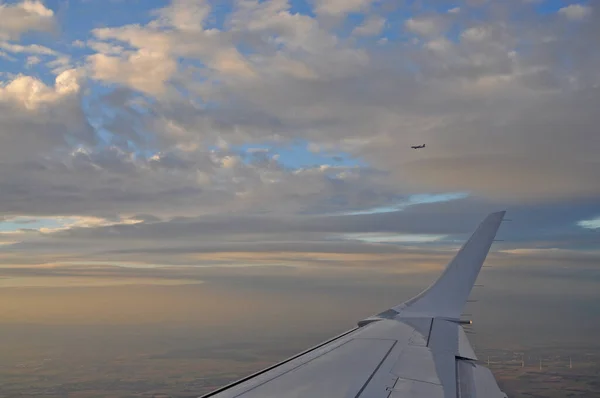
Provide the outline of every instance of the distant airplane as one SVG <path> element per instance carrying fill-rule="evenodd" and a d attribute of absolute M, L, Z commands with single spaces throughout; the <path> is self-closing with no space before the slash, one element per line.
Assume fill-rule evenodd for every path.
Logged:
<path fill-rule="evenodd" d="M 465 305 L 505 213 L 501 211 L 488 216 L 450 262 L 438 280 L 417 296 L 379 314 L 360 321 L 356 327 L 288 359 L 203 396 L 205 398 L 296 398 L 300 397 L 321 398 L 446 398 L 450 397 L 507 398 L 498 386 L 492 373 L 477 358 L 462 326 L 471 322 L 460 318 Z M 289 312 L 288 317 L 293 318 L 295 313 Z"/>
<path fill-rule="evenodd" d="M 412 149 L 420 149 L 425 148 L 426 145 L 424 144 L 420 145 L 414 146 L 411 146 Z"/>

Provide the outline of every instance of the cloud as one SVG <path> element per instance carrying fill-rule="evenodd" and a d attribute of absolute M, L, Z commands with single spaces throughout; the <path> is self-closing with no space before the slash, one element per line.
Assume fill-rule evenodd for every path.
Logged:
<path fill-rule="evenodd" d="M 42 57 L 53 57 L 50 61 L 46 62 L 46 66 L 50 67 L 55 75 L 60 75 L 61 73 L 73 68 L 70 56 L 61 53 L 43 45 L 33 44 L 23 45 L 0 41 L 0 49 L 12 54 L 18 55 L 23 54 L 31 54 L 26 58 L 25 65 L 26 67 L 30 67 L 35 64 L 38 64 L 42 62 Z"/>
<path fill-rule="evenodd" d="M 210 9 L 203 1 L 176 1 L 157 12 L 158 18 L 146 26 L 130 25 L 119 28 L 100 28 L 93 31 L 95 37 L 102 41 L 91 43 L 92 48 L 99 52 L 87 58 L 93 77 L 102 81 L 121 84 L 149 94 L 157 95 L 164 94 L 169 82 L 175 75 L 178 70 L 176 57 L 186 57 L 199 60 L 217 73 L 226 77 L 234 77 L 251 78 L 256 73 L 243 56 L 234 46 L 228 45 L 221 38 L 219 32 L 212 30 L 205 30 L 202 25 L 202 20 L 207 17 Z M 134 49 L 127 49 L 110 41 L 125 43 Z"/>
<path fill-rule="evenodd" d="M 442 54 L 447 53 L 452 49 L 453 45 L 451 41 L 445 38 L 436 38 L 438 39 L 434 39 L 427 42 L 425 47 L 430 50 L 436 53 Z"/>
<path fill-rule="evenodd" d="M 42 55 L 57 55 L 57 52 L 47 47 L 35 44 L 27 45 L 12 44 L 5 42 L 0 42 L 0 48 L 6 51 L 13 53 L 22 53 Z"/>
<path fill-rule="evenodd" d="M 42 234 L 26 233 L 5 235 L 5 239 L 13 243 L 6 246 L 2 262 L 7 264 L 25 261 L 10 253 L 28 252 L 26 262 L 102 261 L 144 264 L 181 265 L 278 265 L 283 264 L 357 267 L 383 265 L 401 261 L 413 261 L 437 258 L 447 259 L 465 240 L 487 212 L 506 208 L 512 221 L 503 224 L 498 237 L 505 241 L 497 244 L 496 250 L 534 249 L 538 250 L 596 250 L 593 236 L 590 231 L 576 225 L 573 220 L 587 219 L 600 212 L 600 207 L 593 201 L 577 203 L 577 208 L 568 202 L 547 206 L 531 205 L 509 206 L 468 198 L 453 201 L 412 205 L 403 210 L 384 213 L 352 215 L 284 215 L 248 214 L 244 211 L 233 214 L 206 215 L 198 217 L 174 217 L 164 216 L 160 219 L 134 215 L 127 219 L 65 218 L 66 227 L 55 228 Z M 57 257 L 61 253 L 70 253 L 69 258 Z M 138 207 L 145 207 L 148 203 L 137 201 Z M 40 218 L 50 220 L 57 218 Z"/>
<path fill-rule="evenodd" d="M 12 4 L 0 4 L 0 40 L 14 40 L 19 39 L 21 35 L 29 31 L 51 32 L 55 30 L 56 24 L 55 16 L 53 11 L 45 6 L 41 1 L 31 0 L 25 0 Z"/>
<path fill-rule="evenodd" d="M 366 10 L 375 0 L 315 0 L 315 11 L 319 14 L 335 16 L 342 16 L 351 12 L 358 12 Z"/>
<path fill-rule="evenodd" d="M 170 26 L 176 27 L 178 30 L 189 31 L 202 31 L 204 22 L 210 14 L 211 10 L 210 4 L 205 0 L 173 0 L 170 5 L 158 11 L 159 19 L 160 23 Z"/>
<path fill-rule="evenodd" d="M 559 9 L 558 13 L 570 20 L 581 20 L 585 18 L 590 15 L 592 11 L 591 7 L 579 4 L 571 4 L 567 6 Z"/>
<path fill-rule="evenodd" d="M 39 161 L 45 157 L 56 155 L 53 151 L 66 150 L 72 143 L 92 143 L 95 139 L 95 134 L 84 115 L 79 102 L 82 90 L 81 81 L 82 75 L 80 70 L 72 69 L 63 72 L 56 77 L 53 85 L 47 85 L 42 81 L 34 77 L 20 74 L 0 85 L 0 123 L 2 130 L 0 137 L 0 156 L 3 163 L 0 181 L 1 190 L 8 195 L 15 195 L 15 185 L 30 184 L 19 174 L 13 174 L 20 166 L 15 165 L 21 162 L 26 173 L 44 170 Z M 1 213 L 6 214 L 6 206 Z"/>
<path fill-rule="evenodd" d="M 593 229 L 597 229 L 600 228 L 600 217 L 595 219 L 584 220 L 578 221 L 577 225 L 581 226 L 583 228 Z"/>
<path fill-rule="evenodd" d="M 405 24 L 405 28 L 411 32 L 415 33 L 422 36 L 434 36 L 438 35 L 442 31 L 444 27 L 442 21 L 440 17 L 421 17 L 417 18 L 410 18 L 406 20 Z"/>
<path fill-rule="evenodd" d="M 347 45 L 336 35 L 326 29 L 321 25 L 317 19 L 310 16 L 292 12 L 289 3 L 282 1 L 259 2 L 241 2 L 239 7 L 231 15 L 231 30 L 241 41 L 251 49 L 248 59 L 260 65 L 260 69 L 266 78 L 270 78 L 272 70 L 279 71 L 281 64 L 294 65 L 292 77 L 308 77 L 312 78 L 321 77 L 343 76 L 351 73 L 368 62 L 365 52 Z M 273 34 L 276 39 L 269 39 Z"/>
<path fill-rule="evenodd" d="M 480 27 L 473 27 L 465 30 L 461 35 L 461 39 L 474 42 L 478 42 L 483 41 L 489 38 L 490 32 L 486 27 L 478 26 Z"/>
<path fill-rule="evenodd" d="M 336 208 L 330 198 L 343 195 L 349 206 L 376 205 L 384 198 L 385 188 L 369 182 L 371 196 L 360 195 L 364 185 L 353 188 L 350 181 L 369 180 L 359 171 L 345 168 L 308 170 L 301 172 L 288 171 L 274 160 L 247 163 L 241 162 L 239 156 L 227 153 L 203 152 L 174 152 L 155 155 L 147 159 L 113 146 L 104 150 L 90 151 L 81 149 L 44 162 L 14 164 L 5 170 L 4 178 L 0 178 L 5 190 L 1 191 L 4 214 L 29 214 L 34 206 L 40 214 L 107 214 L 122 213 L 129 214 L 141 212 L 172 217 L 190 214 L 235 211 L 267 211 L 288 213 L 293 208 L 320 212 Z M 161 211 L 156 206 L 162 202 Z"/>
<path fill-rule="evenodd" d="M 78 94 L 80 90 L 79 79 L 79 71 L 75 70 L 69 70 L 59 74 L 56 78 L 54 87 L 48 87 L 41 81 L 33 77 L 24 75 L 18 76 L 0 88 L 0 101 L 11 102 L 30 110 L 34 110 L 45 104 L 50 104 L 58 102 L 65 98 Z"/>
<path fill-rule="evenodd" d="M 141 278 L 130 279 L 118 278 L 113 279 L 93 277 L 90 278 L 82 277 L 71 278 L 67 277 L 55 277 L 51 279 L 41 277 L 30 277 L 24 278 L 12 278 L 8 277 L 0 279 L 0 288 L 15 287 L 20 288 L 29 287 L 27 288 L 38 287 L 66 288 L 81 287 L 100 287 L 123 286 L 139 285 L 150 286 L 167 286 L 190 285 L 203 283 L 200 281 Z"/>
<path fill-rule="evenodd" d="M 71 44 L 73 47 L 78 48 L 84 48 L 85 46 L 85 42 L 81 40 L 74 40 Z"/>
<path fill-rule="evenodd" d="M 31 67 L 36 65 L 40 63 L 42 60 L 40 57 L 36 56 L 28 56 L 26 62 L 26 67 L 30 68 Z"/>
<path fill-rule="evenodd" d="M 176 64 L 174 60 L 164 53 L 156 52 L 152 52 L 141 49 L 142 50 L 119 57 L 102 54 L 95 54 L 88 57 L 88 61 L 92 72 L 92 77 L 96 79 L 113 83 L 120 83 L 131 87 L 139 91 L 157 95 L 163 93 L 166 89 L 165 85 L 176 69 Z"/>
<path fill-rule="evenodd" d="M 379 35 L 383 29 L 386 21 L 385 18 L 378 16 L 371 16 L 353 30 L 353 34 L 361 36 L 370 36 Z"/>
<path fill-rule="evenodd" d="M 230 48 L 219 52 L 218 52 L 209 65 L 222 74 L 241 77 L 252 77 L 256 75 L 255 73 L 240 53 L 235 48 Z"/>

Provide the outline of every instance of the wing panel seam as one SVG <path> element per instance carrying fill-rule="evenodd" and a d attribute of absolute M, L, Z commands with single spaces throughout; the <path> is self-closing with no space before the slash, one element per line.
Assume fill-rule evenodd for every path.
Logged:
<path fill-rule="evenodd" d="M 434 319 L 436 318 L 431 318 L 431 320 L 428 334 L 426 346 L 429 347 L 431 336 L 433 327 Z"/>
<path fill-rule="evenodd" d="M 385 355 L 366 381 L 355 397 L 355 398 L 359 398 L 360 396 L 363 392 L 374 376 L 380 368 L 385 360 L 387 359 L 391 352 L 398 342 L 396 339 Z"/>

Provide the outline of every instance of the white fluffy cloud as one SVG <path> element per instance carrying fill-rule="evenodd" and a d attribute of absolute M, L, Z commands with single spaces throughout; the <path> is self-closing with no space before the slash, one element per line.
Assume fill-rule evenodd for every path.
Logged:
<path fill-rule="evenodd" d="M 339 16 L 344 15 L 351 12 L 357 12 L 364 11 L 376 0 L 315 0 L 315 11 L 319 14 L 329 15 L 334 16 Z"/>
<path fill-rule="evenodd" d="M 229 32 L 205 27 L 201 24 L 191 26 L 179 16 L 186 2 L 176 2 L 158 11 L 159 18 L 145 26 L 131 25 L 121 27 L 96 29 L 92 32 L 98 40 L 89 45 L 98 52 L 88 57 L 91 74 L 94 78 L 107 82 L 120 84 L 151 94 L 164 93 L 171 79 L 179 80 L 185 74 L 201 74 L 222 86 L 242 83 L 242 87 L 246 87 L 260 75 L 264 78 L 289 77 L 305 80 L 313 80 L 319 77 L 345 76 L 352 73 L 369 62 L 365 51 L 352 48 L 321 26 L 315 18 L 291 12 L 291 7 L 286 1 L 276 0 L 258 2 L 245 0 L 237 3 L 227 22 Z M 185 71 L 178 67 L 175 60 L 182 57 L 202 64 L 206 67 L 202 70 L 194 66 L 187 67 Z M 357 30 L 363 34 L 382 29 L 383 20 L 371 19 L 368 25 Z M 196 1 L 194 10 L 199 7 L 196 13 L 205 19 L 209 9 L 204 3 Z M 244 54 L 237 47 L 243 44 L 245 48 Z M 206 95 L 208 85 L 204 85 L 202 94 Z M 256 84 L 264 84 L 260 79 Z"/>
<path fill-rule="evenodd" d="M 123 84 L 145 93 L 158 95 L 164 92 L 166 88 L 166 84 L 176 70 L 176 63 L 168 54 L 141 49 L 135 52 L 132 52 L 126 55 L 112 56 L 100 53 L 89 56 L 88 58 L 94 79 Z"/>
<path fill-rule="evenodd" d="M 30 31 L 52 32 L 56 26 L 56 22 L 54 12 L 45 6 L 43 2 L 35 0 L 26 0 L 12 4 L 0 4 L 0 40 L 13 40 L 17 39 L 24 33 Z"/>
<path fill-rule="evenodd" d="M 29 110 L 35 110 L 44 105 L 56 103 L 61 100 L 79 94 L 80 88 L 79 79 L 81 75 L 80 71 L 74 69 L 65 71 L 56 77 L 54 87 L 48 86 L 43 82 L 31 76 L 20 75 L 0 86 L 0 101 L 13 103 Z"/>
<path fill-rule="evenodd" d="M 558 13 L 571 20 L 581 20 L 585 18 L 591 14 L 592 10 L 589 6 L 578 4 L 572 4 L 559 9 Z"/>

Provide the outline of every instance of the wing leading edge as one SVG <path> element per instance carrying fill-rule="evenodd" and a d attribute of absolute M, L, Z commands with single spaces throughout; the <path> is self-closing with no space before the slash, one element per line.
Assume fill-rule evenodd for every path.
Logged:
<path fill-rule="evenodd" d="M 359 327 L 271 367 L 203 396 L 218 398 L 299 398 L 304 397 L 351 398 L 476 398 L 480 397 L 499 398 L 507 397 L 498 387 L 494 378 L 487 368 L 480 365 L 462 327 L 458 321 L 505 213 L 505 211 L 490 214 L 480 225 L 448 265 L 440 277 L 419 295 L 378 315 L 366 319 L 358 323 Z"/>

